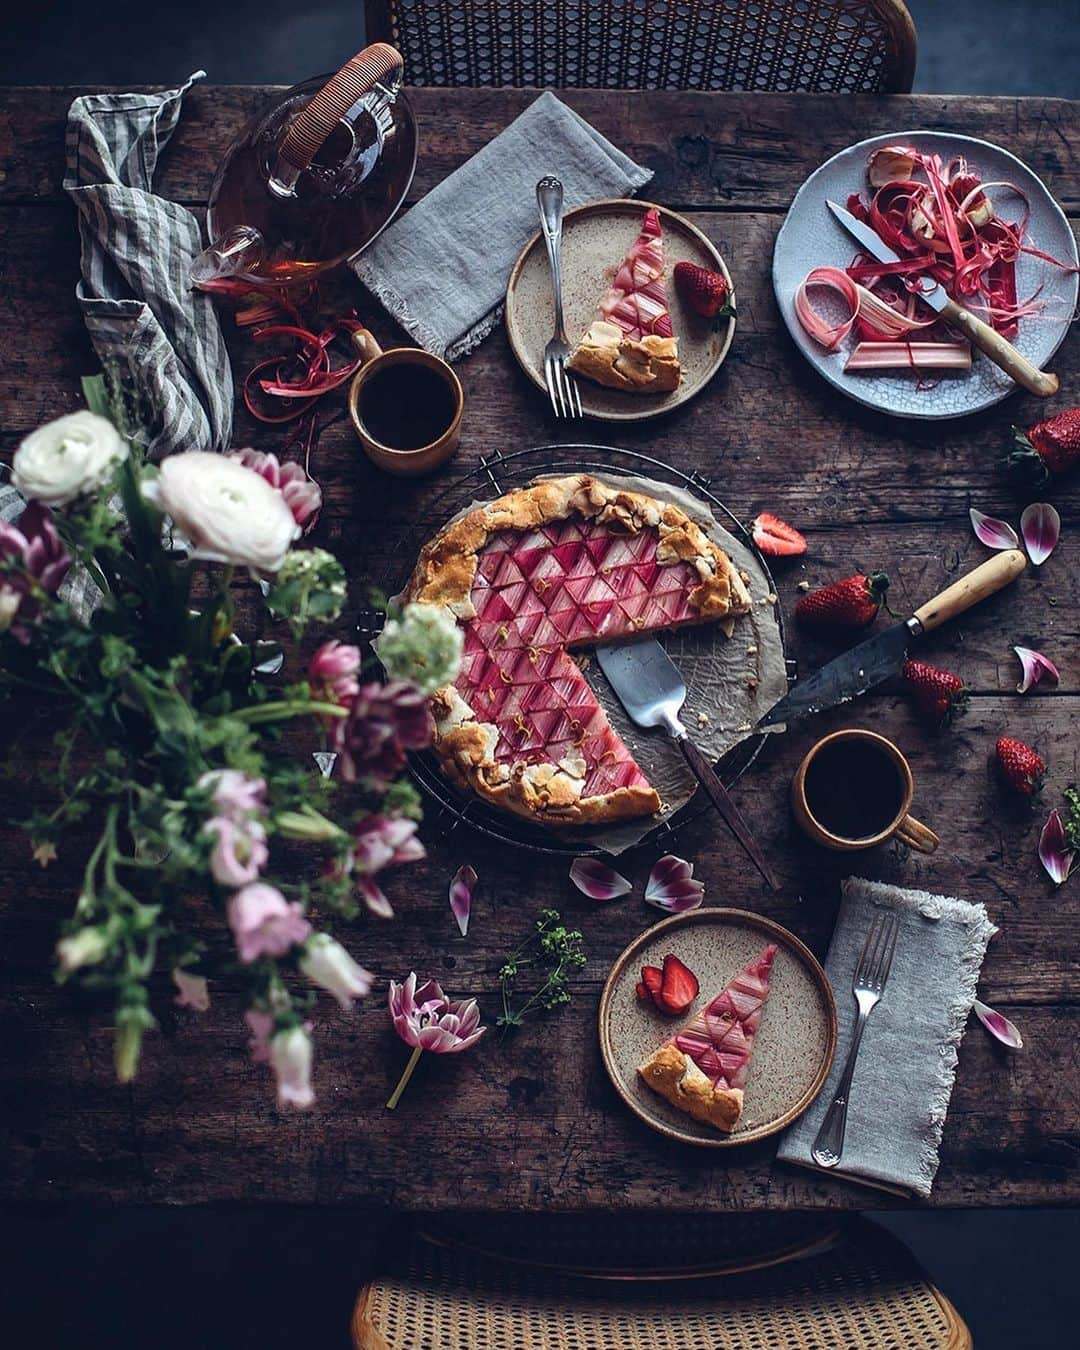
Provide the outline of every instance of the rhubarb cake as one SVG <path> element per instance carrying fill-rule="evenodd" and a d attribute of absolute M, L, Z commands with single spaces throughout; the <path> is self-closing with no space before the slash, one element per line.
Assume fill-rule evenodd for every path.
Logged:
<path fill-rule="evenodd" d="M 681 377 L 678 352 L 668 305 L 662 235 L 658 210 L 651 206 L 644 214 L 641 231 L 600 300 L 595 317 L 572 354 L 569 365 L 573 371 L 606 386 L 632 393 L 659 393 L 677 390 Z"/>
<path fill-rule="evenodd" d="M 646 1084 L 678 1109 L 726 1133 L 731 1133 L 740 1117 L 755 1037 L 769 991 L 771 970 L 777 947 L 772 943 L 715 998 L 645 1062 L 637 1070 Z"/>
<path fill-rule="evenodd" d="M 622 490 L 587 474 L 540 480 L 466 512 L 424 547 L 403 599 L 448 607 L 464 630 L 464 655 L 456 681 L 433 694 L 434 746 L 449 777 L 496 805 L 546 823 L 592 824 L 658 812 L 661 798 L 612 726 L 571 652 L 581 646 L 714 619 L 727 626 L 750 609 L 750 597 L 742 577 L 725 554 L 681 508 L 641 493 Z"/>

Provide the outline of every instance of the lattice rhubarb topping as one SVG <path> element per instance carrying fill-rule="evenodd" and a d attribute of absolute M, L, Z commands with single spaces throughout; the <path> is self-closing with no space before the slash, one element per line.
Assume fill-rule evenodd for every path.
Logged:
<path fill-rule="evenodd" d="M 601 300 L 597 309 L 604 318 L 614 323 L 629 337 L 639 339 L 651 334 L 669 338 L 673 336 L 664 271 L 663 244 L 658 210 L 651 208 L 645 212 L 640 233 L 618 270 L 611 287 Z"/>
<path fill-rule="evenodd" d="M 772 964 L 777 951 L 776 945 L 770 943 L 761 954 L 675 1036 L 674 1045 L 691 1058 L 715 1088 L 743 1089 L 748 1075 L 754 1040 L 769 991 Z"/>

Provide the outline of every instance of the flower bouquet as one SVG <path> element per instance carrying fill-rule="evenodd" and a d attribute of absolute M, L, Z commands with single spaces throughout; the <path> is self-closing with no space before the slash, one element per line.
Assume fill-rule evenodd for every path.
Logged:
<path fill-rule="evenodd" d="M 112 1006 L 117 1077 L 126 1082 L 136 1073 L 144 1033 L 155 1025 L 151 997 L 155 972 L 170 972 L 178 1004 L 205 1011 L 212 977 L 224 974 L 244 991 L 253 1057 L 273 1067 L 281 1104 L 312 1103 L 309 1011 L 320 986 L 346 1008 L 370 990 L 371 977 L 334 938 L 315 928 L 315 916 L 393 915 L 379 878 L 385 868 L 423 858 L 417 794 L 403 775 L 407 752 L 430 738 L 426 694 L 456 673 L 461 637 L 438 611 L 412 605 L 390 619 L 382 659 L 388 682 L 365 679 L 358 648 L 332 640 L 317 647 L 302 678 L 272 689 L 260 672 L 282 662 L 281 645 L 234 632 L 234 593 L 247 578 L 261 626 L 280 621 L 298 641 L 309 625 L 337 620 L 347 597 L 344 569 L 326 550 L 296 546 L 320 508 L 321 492 L 301 468 L 249 450 L 226 456 L 191 451 L 167 459 L 157 468 L 144 461 L 120 410 L 101 380 L 86 382 L 92 409 L 60 418 L 28 436 L 16 452 L 11 479 L 27 502 L 16 521 L 0 524 L 0 689 L 50 704 L 55 752 L 44 771 L 51 799 L 23 822 L 40 865 L 54 860 L 72 826 L 92 824 L 93 838 L 73 912 L 57 945 L 58 979 L 76 984 Z M 281 733 L 300 718 L 318 739 L 297 755 L 284 749 Z M 311 749 L 336 754 L 343 788 L 317 770 Z M 319 854 L 309 865 L 279 870 L 294 840 Z M 337 793 L 348 797 L 349 816 L 331 809 Z"/>

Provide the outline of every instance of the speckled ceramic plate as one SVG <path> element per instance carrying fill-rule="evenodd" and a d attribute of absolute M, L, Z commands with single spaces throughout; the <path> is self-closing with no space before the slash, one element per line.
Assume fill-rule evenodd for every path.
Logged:
<path fill-rule="evenodd" d="M 780 925 L 752 913 L 730 908 L 703 908 L 664 920 L 636 938 L 616 960 L 600 998 L 599 1025 L 602 1056 L 614 1086 L 630 1109 L 655 1130 L 679 1141 L 720 1148 L 756 1141 L 783 1129 L 809 1107 L 824 1083 L 835 1053 L 837 1026 L 834 998 L 823 969 L 805 945 Z M 666 953 L 672 952 L 695 972 L 702 988 L 694 1010 L 717 994 L 769 943 L 777 943 L 769 996 L 755 1041 L 743 1112 L 734 1132 L 729 1136 L 680 1112 L 643 1083 L 636 1069 L 689 1018 L 667 1019 L 637 998 L 635 990 L 642 964 L 660 965 Z"/>
<path fill-rule="evenodd" d="M 732 284 L 725 263 L 708 238 L 685 218 L 659 205 L 663 235 L 671 314 L 684 378 L 678 389 L 660 396 L 636 395 L 608 389 L 584 378 L 578 380 L 585 416 L 612 422 L 642 421 L 681 406 L 702 390 L 724 361 L 736 328 L 733 318 L 714 332 L 711 324 L 685 308 L 671 283 L 675 263 L 686 260 L 723 273 Z M 594 318 L 597 301 L 638 234 L 644 212 L 653 204 L 645 201 L 616 199 L 594 203 L 568 211 L 564 216 L 562 254 L 564 312 L 567 330 L 573 343 Z M 543 351 L 554 330 L 550 267 L 539 231 L 526 245 L 515 264 L 508 283 L 505 317 L 508 337 L 515 356 L 530 379 L 546 395 L 543 368 Z"/>
<path fill-rule="evenodd" d="M 868 406 L 893 415 L 934 420 L 970 414 L 998 403 L 1018 386 L 983 354 L 975 350 L 970 371 L 935 373 L 936 386 L 919 389 L 919 375 L 913 371 L 843 373 L 850 340 L 834 353 L 824 352 L 806 333 L 795 314 L 794 297 L 800 283 L 816 265 L 847 266 L 858 247 L 825 206 L 828 197 L 844 205 L 851 192 L 868 192 L 867 162 L 874 148 L 898 143 L 941 155 L 947 161 L 962 154 L 986 182 L 1010 182 L 1026 192 L 1031 210 L 1028 235 L 1037 247 L 1063 261 L 1077 265 L 1077 244 L 1065 217 L 1043 183 L 1020 160 L 1001 148 L 978 139 L 930 131 L 904 131 L 868 139 L 840 152 L 815 171 L 798 191 L 778 235 L 773 257 L 773 283 L 779 307 L 794 341 L 812 365 L 837 389 Z M 1023 299 L 1039 289 L 1046 306 L 1043 315 L 1022 320 L 1014 345 L 1037 366 L 1045 369 L 1067 333 L 1077 302 L 1078 276 L 1026 254 L 1017 263 L 1017 293 Z M 1020 219 L 1024 205 L 1020 198 L 999 188 L 991 193 L 996 210 L 1007 220 Z"/>

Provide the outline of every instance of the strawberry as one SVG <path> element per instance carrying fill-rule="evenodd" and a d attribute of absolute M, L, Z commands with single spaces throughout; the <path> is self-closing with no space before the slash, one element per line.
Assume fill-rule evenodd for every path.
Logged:
<path fill-rule="evenodd" d="M 936 724 L 942 724 L 963 706 L 967 692 L 960 677 L 952 672 L 935 667 L 920 661 L 906 660 L 902 672 L 902 677 L 911 690 L 915 704 L 921 713 Z"/>
<path fill-rule="evenodd" d="M 1025 433 L 1014 427 L 1016 444 L 1008 458 L 1009 468 L 1017 477 L 1031 485 L 1038 486 L 1044 484 L 1051 476 L 1062 474 L 1080 460 L 1080 408 L 1071 408 L 1033 426 Z"/>
<path fill-rule="evenodd" d="M 676 287 L 685 304 L 695 313 L 706 319 L 721 319 L 735 316 L 735 311 L 729 300 L 730 284 L 723 274 L 686 261 L 675 264 L 674 275 Z"/>
<path fill-rule="evenodd" d="M 774 557 L 795 556 L 806 552 L 807 542 L 804 536 L 793 527 L 771 513 L 761 512 L 751 524 L 751 531 L 754 543 L 762 554 Z"/>
<path fill-rule="evenodd" d="M 699 993 L 699 983 L 695 975 L 675 955 L 669 954 L 664 958 L 663 967 L 647 966 L 641 968 L 641 979 L 636 986 L 637 997 L 643 1001 L 651 1002 L 661 1012 L 671 1016 L 679 1016 L 687 1010 Z"/>
<path fill-rule="evenodd" d="M 1035 750 L 1018 740 L 1008 737 L 1001 737 L 996 744 L 997 762 L 1004 780 L 1008 787 L 1019 794 L 1030 796 L 1038 791 L 1047 767 L 1045 761 Z"/>
<path fill-rule="evenodd" d="M 889 582 L 886 573 L 877 572 L 870 574 L 856 574 L 807 594 L 800 599 L 795 608 L 796 617 L 805 623 L 817 626 L 854 629 L 865 627 L 874 620 L 885 601 Z"/>

